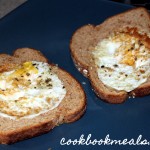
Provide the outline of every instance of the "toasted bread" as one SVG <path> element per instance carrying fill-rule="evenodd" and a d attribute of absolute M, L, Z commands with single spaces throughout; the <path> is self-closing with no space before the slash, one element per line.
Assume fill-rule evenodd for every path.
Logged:
<path fill-rule="evenodd" d="M 70 44 L 71 55 L 76 67 L 84 76 L 88 77 L 95 92 L 99 97 L 107 102 L 112 103 L 121 103 L 125 101 L 129 96 L 142 96 L 149 95 L 150 93 L 150 79 L 149 79 L 144 83 L 137 88 L 130 92 L 116 90 L 103 84 L 103 83 L 98 77 L 96 66 L 94 60 L 91 49 L 96 46 L 98 42 L 99 42 L 110 35 L 111 34 L 115 32 L 122 31 L 131 33 L 130 32 L 130 31 L 126 29 L 134 29 L 138 31 L 142 36 L 140 37 L 142 37 L 146 34 L 147 36 L 150 32 L 150 17 L 148 11 L 144 8 L 135 8 L 114 16 L 107 19 L 101 24 L 96 26 L 92 25 L 86 25 L 76 30 L 72 37 Z M 147 43 L 148 48 L 150 45 L 149 46 L 148 42 Z"/>
<path fill-rule="evenodd" d="M 64 98 L 60 104 L 55 108 L 45 113 L 43 113 L 31 119 L 29 118 L 24 118 L 16 120 L 10 119 L 6 117 L 0 116 L 0 143 L 5 144 L 9 144 L 22 140 L 36 136 L 46 133 L 55 127 L 63 123 L 68 123 L 73 122 L 77 120 L 84 114 L 86 107 L 86 99 L 85 94 L 82 87 L 81 86 L 70 74 L 54 65 L 50 64 L 48 64 L 52 66 L 52 70 L 58 77 L 63 83 L 65 87 L 67 92 Z M 1 72 L 6 71 L 13 69 L 13 64 L 20 64 L 27 61 L 33 61 L 48 62 L 48 60 L 44 57 L 42 53 L 36 50 L 28 48 L 20 48 L 22 49 L 17 49 L 12 56 L 5 54 L 1 54 L 0 57 L 0 64 Z"/>

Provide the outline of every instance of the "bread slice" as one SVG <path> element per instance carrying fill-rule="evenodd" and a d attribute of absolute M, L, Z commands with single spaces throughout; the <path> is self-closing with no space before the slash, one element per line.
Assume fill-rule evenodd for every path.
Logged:
<path fill-rule="evenodd" d="M 55 127 L 63 123 L 68 123 L 73 122 L 80 118 L 84 113 L 86 109 L 86 99 L 85 94 L 82 87 L 81 86 L 70 74 L 54 65 L 50 64 L 52 67 L 52 71 L 56 74 L 57 74 L 59 78 L 63 83 L 65 87 L 67 92 L 66 95 L 62 101 L 59 105 L 59 106 L 43 114 L 41 114 L 31 119 L 27 118 L 23 118 L 19 120 L 14 120 L 4 117 L 0 116 L 0 143 L 4 144 L 8 144 L 36 136 L 46 133 Z M 13 64 L 20 64 L 27 61 L 31 61 L 36 60 L 34 61 L 48 62 L 48 60 L 38 51 L 33 49 L 27 48 L 20 48 L 22 49 L 17 49 L 12 56 L 5 54 L 1 54 L 0 57 L 0 65 L 1 71 L 7 71 L 13 68 Z"/>
<path fill-rule="evenodd" d="M 89 78 L 94 91 L 100 98 L 110 103 L 121 103 L 125 101 L 129 96 L 142 96 L 149 95 L 150 93 L 150 79 L 148 79 L 146 83 L 143 84 L 134 90 L 130 92 L 116 90 L 103 84 L 102 81 L 100 81 L 98 77 L 96 68 L 91 49 L 96 46 L 98 42 L 107 37 L 111 34 L 118 31 L 123 31 L 127 32 L 127 28 L 128 29 L 133 29 L 139 32 L 142 36 L 142 38 L 145 34 L 149 35 L 150 33 L 150 17 L 148 11 L 144 8 L 139 7 L 141 8 L 136 8 L 132 9 L 120 14 L 111 17 L 107 19 L 101 24 L 96 26 L 92 25 L 86 25 L 76 30 L 72 37 L 70 44 L 71 55 L 77 69 L 85 76 Z M 147 46 L 149 47 L 150 46 L 149 42 L 147 42 Z M 131 31 L 129 30 L 128 30 L 129 33 Z"/>

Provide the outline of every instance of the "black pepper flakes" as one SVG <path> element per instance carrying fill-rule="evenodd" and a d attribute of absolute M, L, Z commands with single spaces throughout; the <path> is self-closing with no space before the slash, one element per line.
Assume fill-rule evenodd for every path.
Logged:
<path fill-rule="evenodd" d="M 15 78 L 16 81 L 19 81 L 18 78 Z"/>
<path fill-rule="evenodd" d="M 52 87 L 52 84 L 48 84 L 49 87 Z"/>
<path fill-rule="evenodd" d="M 140 42 L 140 44 L 138 45 L 143 46 L 144 44 Z"/>
<path fill-rule="evenodd" d="M 118 67 L 117 63 L 116 65 L 115 63 L 114 67 Z"/>
<path fill-rule="evenodd" d="M 49 78 L 45 80 L 45 83 L 48 83 L 52 80 Z"/>
<path fill-rule="evenodd" d="M 27 76 L 30 76 L 30 73 L 26 73 Z"/>
<path fill-rule="evenodd" d="M 131 47 L 131 50 L 134 50 L 134 47 Z"/>

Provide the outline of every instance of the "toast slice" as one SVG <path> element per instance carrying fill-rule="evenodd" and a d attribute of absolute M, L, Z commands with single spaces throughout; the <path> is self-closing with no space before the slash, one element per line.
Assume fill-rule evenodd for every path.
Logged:
<path fill-rule="evenodd" d="M 79 119 L 84 113 L 86 109 L 86 99 L 85 94 L 82 87 L 81 86 L 70 74 L 54 65 L 50 64 L 48 65 L 52 66 L 52 70 L 58 77 L 63 83 L 66 89 L 66 94 L 61 103 L 55 108 L 47 112 L 34 117 L 35 118 L 29 119 L 31 118 L 23 118 L 19 120 L 16 120 L 10 119 L 6 117 L 0 116 L 0 143 L 5 144 L 9 144 L 29 138 L 43 134 L 48 132 L 56 126 L 57 126 L 63 123 L 68 123 L 73 122 Z M 0 68 L 1 68 L 0 72 L 7 71 L 13 69 L 14 65 L 17 64 L 21 64 L 24 62 L 29 61 L 33 61 L 48 62 L 48 61 L 42 53 L 36 50 L 28 48 L 20 48 L 22 49 L 17 49 L 12 56 L 5 54 L 1 54 L 0 57 Z"/>
<path fill-rule="evenodd" d="M 122 90 L 120 91 L 112 88 L 103 84 L 103 83 L 98 77 L 98 75 L 95 62 L 93 56 L 92 51 L 93 53 L 93 48 L 101 41 L 106 38 L 110 35 L 116 32 L 127 32 L 132 35 L 133 30 L 135 30 L 144 38 L 145 35 L 149 36 L 150 33 L 150 17 L 148 11 L 144 8 L 139 7 L 141 8 L 136 8 L 132 9 L 120 14 L 111 17 L 107 19 L 102 23 L 101 24 L 96 26 L 92 25 L 86 25 L 76 30 L 72 37 L 70 44 L 70 49 L 72 58 L 76 67 L 84 76 L 88 77 L 91 83 L 93 89 L 98 96 L 103 100 L 110 103 L 121 103 L 125 101 L 128 97 L 133 96 L 131 97 L 149 95 L 150 93 L 150 76 L 147 81 L 147 82 L 144 83 L 137 88 L 130 92 L 127 92 Z M 147 47 L 150 47 L 149 42 L 149 37 L 147 39 Z"/>

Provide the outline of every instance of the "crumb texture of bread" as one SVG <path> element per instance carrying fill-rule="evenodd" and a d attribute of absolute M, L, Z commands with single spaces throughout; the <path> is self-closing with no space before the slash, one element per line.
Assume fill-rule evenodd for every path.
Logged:
<path fill-rule="evenodd" d="M 140 7 L 138 8 L 134 8 L 120 14 L 118 14 L 107 19 L 102 23 L 101 24 L 96 26 L 92 25 L 85 25 L 76 30 L 72 37 L 70 44 L 70 49 L 72 58 L 77 68 L 84 76 L 88 77 L 91 83 L 93 89 L 98 96 L 99 97 L 107 102 L 112 103 L 121 103 L 125 101 L 129 96 L 142 96 L 149 95 L 150 93 L 150 79 L 148 79 L 146 83 L 144 83 L 134 90 L 128 93 L 129 92 L 123 91 L 119 91 L 106 86 L 99 79 L 97 74 L 97 70 L 95 66 L 94 58 L 93 57 L 92 52 L 94 48 L 99 42 L 115 32 L 127 32 L 127 28 L 128 29 L 132 28 L 136 30 L 142 35 L 146 34 L 148 37 L 150 34 L 150 16 L 148 12 L 145 8 Z M 86 74 L 85 74 L 84 70 L 86 70 Z M 148 46 L 149 48 L 149 43 Z"/>
<path fill-rule="evenodd" d="M 65 87 L 67 92 L 64 98 L 57 108 L 56 106 L 53 110 L 48 111 L 33 118 L 23 118 L 18 120 L 14 120 L 4 117 L 0 116 L 0 143 L 3 144 L 10 144 L 19 141 L 37 136 L 48 132 L 56 126 L 57 126 L 63 123 L 68 123 L 73 122 L 79 119 L 84 113 L 86 109 L 86 99 L 85 94 L 82 87 L 81 86 L 70 74 L 54 65 L 48 64 L 52 66 L 52 70 L 58 77 L 63 83 Z M 0 57 L 0 67 L 4 68 L 5 70 L 9 70 L 13 69 L 13 65 L 11 64 L 19 64 L 23 62 L 36 60 L 34 61 L 48 62 L 48 61 L 42 53 L 36 50 L 28 48 L 20 48 L 22 49 L 17 49 L 14 53 L 14 55 L 12 56 L 5 54 L 1 54 Z"/>

